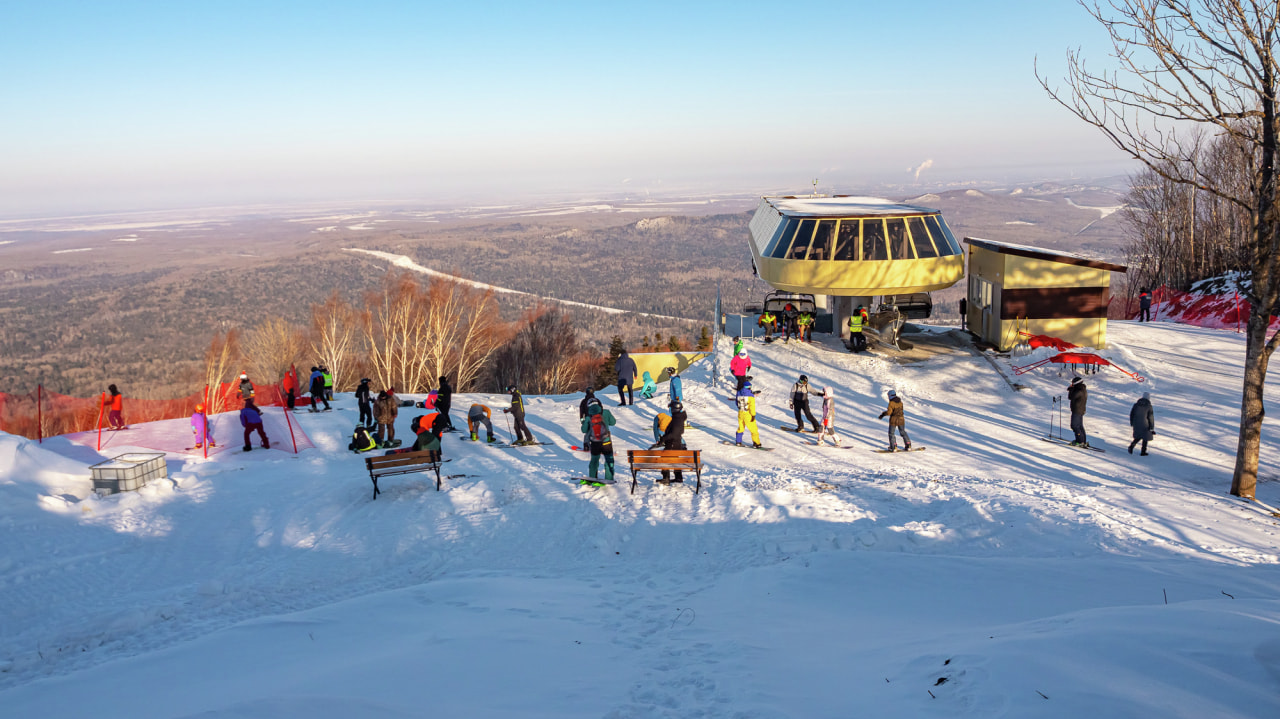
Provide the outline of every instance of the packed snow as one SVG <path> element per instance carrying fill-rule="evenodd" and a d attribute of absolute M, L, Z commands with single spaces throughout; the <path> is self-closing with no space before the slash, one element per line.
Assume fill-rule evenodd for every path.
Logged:
<path fill-rule="evenodd" d="M 339 395 L 332 413 L 295 413 L 316 449 L 169 456 L 170 477 L 133 492 L 101 498 L 91 494 L 86 467 L 100 455 L 63 437 L 37 443 L 0 434 L 0 717 L 408 717 L 412 716 L 801 717 L 856 716 L 1267 717 L 1280 715 L 1280 523 L 1264 506 L 1228 496 L 1244 341 L 1234 333 L 1185 326 L 1118 322 L 1110 324 L 1111 352 L 1149 380 L 1140 384 L 1114 371 L 1085 376 L 1091 392 L 1086 427 L 1105 455 L 1044 442 L 1052 396 L 1064 394 L 1068 375 L 1055 366 L 1022 376 L 1028 390 L 1015 393 L 984 359 L 958 345 L 920 362 L 846 353 L 829 339 L 806 345 L 750 342 L 764 452 L 720 444 L 737 429 L 730 387 L 713 387 L 706 362 L 684 375 L 690 447 L 704 451 L 703 487 L 657 485 L 648 473 L 632 496 L 625 449 L 648 447 L 661 397 L 620 408 L 608 391 L 604 403 L 615 416 L 620 483 L 592 490 L 569 481 L 586 470 L 577 413 L 580 396 L 527 397 L 532 432 L 548 447 L 488 447 L 445 436 L 444 490 L 424 475 L 385 478 L 376 502 L 361 458 L 345 450 L 357 411 L 351 395 Z M 811 435 L 783 432 L 789 387 L 800 373 L 835 389 L 841 449 L 813 446 Z M 1147 457 L 1127 454 L 1129 407 L 1142 391 L 1152 392 L 1158 434 Z M 885 444 L 884 397 L 890 387 L 905 397 L 908 430 L 920 453 L 875 454 Z M 1280 505 L 1280 451 L 1264 438 L 1260 502 Z M 455 425 L 473 401 L 488 404 L 504 441 L 503 395 L 456 395 Z M 405 408 L 397 421 L 402 437 L 415 411 Z"/>
<path fill-rule="evenodd" d="M 52 251 L 52 254 L 62 254 L 82 252 L 90 251 L 94 248 L 76 248 L 72 249 L 68 249 Z"/>

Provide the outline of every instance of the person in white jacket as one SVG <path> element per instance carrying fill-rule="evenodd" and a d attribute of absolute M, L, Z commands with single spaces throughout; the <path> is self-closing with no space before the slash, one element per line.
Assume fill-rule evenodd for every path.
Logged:
<path fill-rule="evenodd" d="M 834 430 L 834 399 L 832 387 L 828 386 L 823 389 L 822 414 L 822 429 L 817 438 L 817 445 L 824 445 L 824 440 L 829 434 L 835 446 L 841 446 L 841 440 Z"/>

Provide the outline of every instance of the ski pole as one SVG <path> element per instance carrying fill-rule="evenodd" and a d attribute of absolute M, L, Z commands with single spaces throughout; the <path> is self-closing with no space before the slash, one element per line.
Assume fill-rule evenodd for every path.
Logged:
<path fill-rule="evenodd" d="M 509 413 L 504 412 L 504 417 L 508 426 L 509 442 L 514 444 L 514 436 L 512 432 L 510 418 Z"/>

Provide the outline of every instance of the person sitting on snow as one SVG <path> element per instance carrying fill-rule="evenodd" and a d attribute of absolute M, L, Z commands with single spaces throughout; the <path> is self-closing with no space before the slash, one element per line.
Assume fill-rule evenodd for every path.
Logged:
<path fill-rule="evenodd" d="M 362 424 L 357 424 L 353 432 L 353 438 L 351 443 L 349 443 L 349 449 L 357 453 L 367 452 L 375 449 L 379 446 L 368 430 L 366 426 Z"/>
<path fill-rule="evenodd" d="M 646 370 L 643 372 L 642 379 L 642 387 L 640 392 L 642 399 L 652 399 L 656 392 L 656 383 L 652 377 L 650 372 Z"/>

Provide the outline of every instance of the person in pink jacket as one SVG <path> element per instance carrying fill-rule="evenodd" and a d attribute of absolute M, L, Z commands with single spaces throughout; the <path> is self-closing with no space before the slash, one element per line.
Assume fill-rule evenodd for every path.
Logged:
<path fill-rule="evenodd" d="M 735 376 L 737 383 L 736 391 L 740 391 L 747 374 L 752 365 L 751 361 L 745 349 L 743 349 L 731 360 L 730 367 L 731 373 Z"/>
<path fill-rule="evenodd" d="M 215 447 L 216 443 L 212 434 L 212 430 L 205 412 L 205 407 L 201 404 L 197 404 L 195 410 L 190 420 L 192 431 L 195 436 L 195 448 L 202 448 L 206 441 L 210 447 Z"/>

